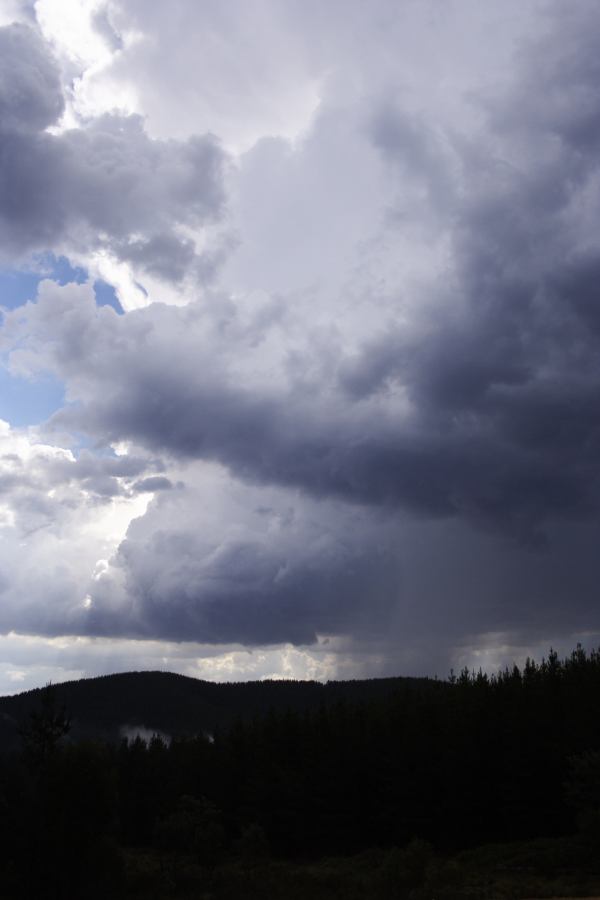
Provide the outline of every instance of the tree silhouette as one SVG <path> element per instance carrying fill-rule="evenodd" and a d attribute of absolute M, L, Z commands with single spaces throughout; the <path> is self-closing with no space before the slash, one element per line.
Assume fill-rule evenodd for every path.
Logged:
<path fill-rule="evenodd" d="M 64 706 L 57 703 L 56 688 L 49 682 L 41 693 L 39 709 L 31 711 L 27 721 L 21 724 L 19 731 L 26 755 L 35 765 L 45 765 L 54 754 L 60 742 L 70 731 L 71 721 Z"/>

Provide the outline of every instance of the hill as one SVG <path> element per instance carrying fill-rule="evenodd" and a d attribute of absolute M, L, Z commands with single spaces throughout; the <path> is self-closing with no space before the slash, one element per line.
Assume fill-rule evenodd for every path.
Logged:
<path fill-rule="evenodd" d="M 71 719 L 70 739 L 95 738 L 113 741 L 138 733 L 150 735 L 155 732 L 170 737 L 200 734 L 213 734 L 240 719 L 250 719 L 270 712 L 303 712 L 342 702 L 368 702 L 424 686 L 441 684 L 432 680 L 413 678 L 394 678 L 331 682 L 277 680 L 236 683 L 214 683 L 168 672 L 150 671 L 116 674 L 58 684 L 54 689 L 56 702 L 65 707 Z M 18 729 L 40 705 L 42 689 L 35 689 L 21 694 L 0 698 L 0 749 L 13 749 L 19 744 Z"/>

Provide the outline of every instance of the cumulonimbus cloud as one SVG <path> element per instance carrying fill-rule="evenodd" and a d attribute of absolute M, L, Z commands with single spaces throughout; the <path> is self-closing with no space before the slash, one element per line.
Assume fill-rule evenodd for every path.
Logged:
<path fill-rule="evenodd" d="M 264 215 L 260 263 L 277 269 L 280 231 L 285 232 L 294 278 L 303 267 L 304 233 L 292 219 L 294 198 L 301 206 L 312 281 L 327 284 L 296 291 L 280 274 L 276 291 L 191 293 L 182 307 L 155 304 L 119 317 L 109 308 L 97 309 L 91 287 L 42 283 L 37 300 L 5 316 L 2 339 L 14 373 L 50 370 L 65 382 L 68 402 L 48 427 L 87 433 L 100 447 L 130 441 L 143 464 L 126 474 L 114 460 L 86 473 L 83 456 L 78 483 L 98 498 L 158 493 L 86 589 L 91 603 L 63 614 L 64 627 L 94 634 L 255 643 L 313 641 L 318 633 L 367 634 L 370 609 L 380 629 L 414 585 L 399 576 L 396 527 L 401 518 L 447 524 L 446 539 L 430 543 L 439 559 L 448 559 L 454 530 L 476 529 L 495 535 L 497 546 L 541 545 L 543 534 L 599 520 L 600 318 L 597 311 L 598 141 L 600 110 L 595 42 L 600 16 L 588 5 L 567 21 L 556 9 L 544 36 L 529 42 L 505 89 L 477 97 L 477 130 L 433 124 L 385 90 L 352 107 L 324 103 L 304 140 L 292 147 L 273 137 L 258 144 L 240 164 L 240 182 L 258 176 L 253 199 L 266 202 L 285 187 L 288 218 Z M 27 127 L 10 123 L 6 139 L 6 172 L 18 172 L 28 185 L 52 172 L 60 191 L 27 195 L 11 217 L 0 212 L 6 247 L 41 248 L 55 233 L 76 242 L 79 230 L 92 249 L 105 244 L 113 255 L 175 282 L 198 261 L 180 226 L 213 222 L 223 208 L 221 149 L 210 139 L 150 140 L 139 117 L 108 116 L 56 135 L 42 131 L 59 94 L 52 101 L 31 99 Z M 553 607 L 530 584 L 550 584 L 530 562 L 531 582 L 514 603 L 483 587 L 486 573 L 476 560 L 468 571 L 477 575 L 469 603 L 432 576 L 427 593 L 443 624 L 456 609 L 456 630 L 496 628 Z M 369 208 L 365 234 L 359 228 L 334 262 L 344 275 L 327 281 L 329 255 L 307 233 L 328 201 L 319 176 L 324 160 L 341 174 L 335 190 L 346 200 L 353 179 L 388 180 L 389 188 Z M 431 269 L 408 282 L 388 275 L 409 231 L 426 260 L 430 238 L 439 250 Z M 594 563 L 587 551 L 580 620 L 588 626 L 594 615 L 588 601 Z M 512 590 L 523 558 L 518 546 L 507 583 Z M 335 209 L 325 219 L 333 232 L 346 221 Z M 423 627 L 415 608 L 405 633 Z M 46 58 L 32 36 L 32 58 Z M 564 537 L 570 559 L 581 559 Z M 378 246 L 366 265 L 368 243 Z"/>

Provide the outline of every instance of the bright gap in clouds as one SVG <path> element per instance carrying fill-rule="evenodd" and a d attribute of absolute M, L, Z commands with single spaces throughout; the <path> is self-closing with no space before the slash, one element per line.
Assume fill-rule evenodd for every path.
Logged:
<path fill-rule="evenodd" d="M 16 694 L 42 685 L 129 671 L 167 671 L 212 682 L 222 682 L 279 679 L 326 681 L 345 679 L 404 675 L 448 677 L 451 667 L 456 673 L 466 667 L 470 670 L 496 672 L 503 666 L 516 664 L 523 667 L 528 656 L 537 660 L 547 655 L 550 643 L 541 641 L 525 647 L 511 643 L 510 634 L 490 633 L 476 646 L 460 645 L 449 659 L 427 660 L 425 644 L 416 644 L 408 650 L 398 644 L 391 660 L 389 646 L 382 655 L 381 648 L 357 645 L 345 640 L 322 638 L 312 648 L 301 648 L 290 645 L 260 648 L 245 648 L 239 645 L 216 647 L 208 645 L 154 641 L 135 641 L 80 637 L 45 638 L 11 632 L 0 636 L 0 695 Z M 568 655 L 577 643 L 590 647 L 600 644 L 600 632 L 578 632 L 566 637 L 555 636 L 551 643 L 560 655 Z"/>
<path fill-rule="evenodd" d="M 311 653 L 290 645 L 273 648 L 248 650 L 234 645 L 222 649 L 208 646 L 151 641 L 137 641 L 72 638 L 45 639 L 33 636 L 11 633 L 0 637 L 0 695 L 19 693 L 50 681 L 54 683 L 124 671 L 157 670 L 174 672 L 210 681 L 253 680 L 277 678 L 310 679 L 324 681 L 331 679 L 337 671 L 335 654 L 326 644 Z"/>

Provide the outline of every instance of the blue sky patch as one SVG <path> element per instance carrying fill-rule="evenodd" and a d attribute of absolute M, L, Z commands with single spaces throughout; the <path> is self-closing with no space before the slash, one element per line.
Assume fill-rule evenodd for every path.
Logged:
<path fill-rule="evenodd" d="M 8 422 L 15 427 L 19 427 L 38 424 L 49 418 L 53 413 L 64 405 L 64 387 L 59 380 L 50 375 L 45 375 L 34 381 L 25 378 L 11 376 L 7 370 L 0 366 L 0 418 Z"/>
<path fill-rule="evenodd" d="M 35 298 L 40 278 L 39 274 L 31 272 L 23 272 L 8 270 L 0 270 L 0 306 L 11 309 L 21 306 L 31 299 Z"/>
<path fill-rule="evenodd" d="M 16 308 L 35 298 L 40 281 L 48 278 L 62 285 L 70 283 L 84 283 L 87 279 L 87 273 L 85 269 L 72 266 L 66 257 L 56 257 L 52 254 L 44 254 L 28 269 L 0 269 L 0 306 L 10 309 Z"/>
<path fill-rule="evenodd" d="M 30 269 L 0 269 L 0 307 L 14 309 L 35 298 L 40 281 L 50 279 L 63 286 L 70 283 L 84 284 L 89 278 L 87 270 L 78 266 L 73 266 L 65 256 L 56 257 L 52 254 L 43 254 Z M 112 285 L 100 279 L 93 282 L 97 306 L 109 305 L 118 313 L 123 315 L 123 310 Z"/>
<path fill-rule="evenodd" d="M 103 306 L 107 305 L 112 307 L 120 316 L 124 312 L 115 292 L 113 286 L 102 280 L 96 280 L 94 283 L 94 288 L 96 300 L 96 304 L 99 306 Z"/>
<path fill-rule="evenodd" d="M 43 267 L 43 277 L 52 279 L 62 285 L 73 283 L 81 284 L 86 282 L 88 278 L 88 273 L 86 269 L 78 266 L 73 266 L 65 256 L 55 257 L 52 253 L 43 258 L 48 261 L 48 268 Z"/>

